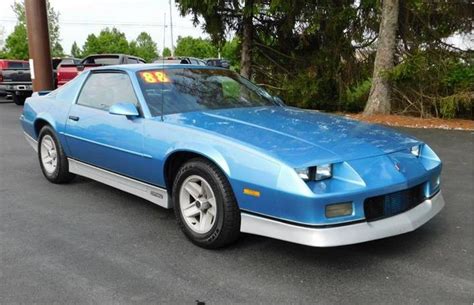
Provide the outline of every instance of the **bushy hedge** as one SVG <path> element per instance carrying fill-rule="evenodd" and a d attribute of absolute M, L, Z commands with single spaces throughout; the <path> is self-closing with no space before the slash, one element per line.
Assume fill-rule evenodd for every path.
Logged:
<path fill-rule="evenodd" d="M 393 102 L 394 110 L 398 112 L 425 117 L 432 116 L 444 118 L 452 118 L 457 117 L 473 119 L 474 93 L 474 71 L 473 60 L 468 57 L 461 57 L 457 54 L 445 51 L 421 51 L 407 57 L 391 71 L 386 74 L 393 84 Z"/>

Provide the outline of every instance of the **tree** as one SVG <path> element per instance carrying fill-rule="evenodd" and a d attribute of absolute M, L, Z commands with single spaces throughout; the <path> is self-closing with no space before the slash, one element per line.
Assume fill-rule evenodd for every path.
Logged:
<path fill-rule="evenodd" d="M 204 20 L 203 28 L 210 34 L 213 41 L 216 45 L 221 45 L 225 40 L 225 33 L 229 31 L 235 31 L 240 38 L 242 43 L 241 52 L 241 74 L 245 77 L 250 78 L 252 73 L 254 30 L 254 11 L 258 11 L 260 7 L 254 5 L 258 1 L 250 0 L 241 1 L 229 0 L 201 1 L 196 0 L 178 0 L 177 3 L 182 16 L 193 14 L 193 21 L 195 25 L 199 24 L 200 20 Z"/>
<path fill-rule="evenodd" d="M 5 44 L 4 52 L 6 57 L 12 59 L 20 59 L 25 60 L 29 58 L 28 47 L 28 43 L 26 27 L 20 24 L 17 24 L 14 29 L 14 30 L 7 38 Z"/>
<path fill-rule="evenodd" d="M 373 1 L 348 1 L 312 0 L 308 1 L 288 0 L 276 0 L 268 2 L 258 2 L 254 12 L 254 27 L 252 53 L 252 79 L 277 95 L 281 96 L 290 104 L 301 107 L 334 111 L 343 109 L 345 88 L 363 81 L 369 76 L 366 72 L 367 63 L 371 64 L 370 52 L 361 52 L 370 47 L 371 41 L 377 32 L 373 30 L 374 26 Z"/>
<path fill-rule="evenodd" d="M 210 40 L 199 38 L 194 38 L 190 36 L 184 37 L 178 36 L 177 43 L 175 51 L 175 56 L 188 56 L 193 57 L 202 58 L 217 57 L 217 48 L 212 44 Z"/>
<path fill-rule="evenodd" d="M 250 72 L 241 73 L 251 75 L 252 80 L 275 94 L 282 96 L 289 104 L 301 107 L 331 111 L 364 111 L 371 90 L 373 76 L 381 76 L 373 81 L 390 82 L 392 93 L 386 95 L 391 97 L 390 106 L 394 112 L 451 117 L 470 112 L 474 105 L 472 79 L 473 50 L 460 50 L 458 46 L 449 45 L 449 38 L 455 35 L 472 37 L 472 4 L 468 1 L 431 1 L 419 0 L 399 1 L 398 23 L 395 27 L 394 44 L 396 50 L 390 60 L 393 68 L 376 66 L 381 73 L 374 72 L 374 64 L 377 53 L 376 43 L 387 38 L 380 30 L 382 16 L 381 0 L 216 0 L 201 1 L 193 0 L 177 0 L 181 14 L 193 14 L 195 25 L 200 25 L 209 34 L 214 45 L 219 46 L 223 56 L 243 67 L 250 62 Z M 229 33 L 234 34 L 239 43 L 224 42 Z M 244 18 L 252 31 L 244 35 Z M 379 55 L 378 63 L 385 58 Z M 234 58 L 230 55 L 238 53 Z"/>
<path fill-rule="evenodd" d="M 71 55 L 76 58 L 78 58 L 82 57 L 81 50 L 76 41 L 74 41 L 71 48 Z"/>
<path fill-rule="evenodd" d="M 382 12 L 378 40 L 377 50 L 375 58 L 374 68 L 371 88 L 369 97 L 364 111 L 364 115 L 379 114 L 389 114 L 391 110 L 391 93 L 389 80 L 384 73 L 391 70 L 394 66 L 395 49 L 397 40 L 396 37 L 398 26 L 399 4 L 399 0 L 382 0 Z"/>
<path fill-rule="evenodd" d="M 51 55 L 54 57 L 60 57 L 64 56 L 64 50 L 60 43 L 61 40 L 60 37 L 59 16 L 60 14 L 54 10 L 49 1 L 47 1 L 48 23 L 48 27 L 50 39 L 51 51 Z"/>
<path fill-rule="evenodd" d="M 254 31 L 253 18 L 253 10 L 254 0 L 245 0 L 245 5 L 243 9 L 242 26 L 242 32 L 241 63 L 241 68 L 240 72 L 242 76 L 251 79 L 252 57 L 252 51 Z"/>
<path fill-rule="evenodd" d="M 87 37 L 85 42 L 82 48 L 82 56 L 85 57 L 92 54 L 98 53 L 100 47 L 97 36 L 94 34 L 89 34 Z"/>
<path fill-rule="evenodd" d="M 238 37 L 234 37 L 231 41 L 226 41 L 222 47 L 221 52 L 221 56 L 226 59 L 230 61 L 231 69 L 238 71 L 240 70 L 240 51 L 241 45 L 240 41 Z"/>
<path fill-rule="evenodd" d="M 5 51 L 10 58 L 19 58 L 23 59 L 28 58 L 28 45 L 26 25 L 26 17 L 24 0 L 20 1 L 15 1 L 12 6 L 12 9 L 17 17 L 17 24 L 14 30 L 10 36 L 13 36 L 8 44 L 8 37 L 5 46 Z M 51 54 L 55 57 L 62 57 L 64 52 L 60 42 L 59 13 L 54 10 L 49 1 L 47 1 L 48 26 L 50 38 Z"/>
<path fill-rule="evenodd" d="M 149 34 L 145 32 L 141 32 L 138 36 L 136 40 L 132 41 L 130 44 L 130 54 L 135 55 L 144 59 L 148 62 L 150 62 L 158 57 L 157 44 L 153 40 Z"/>
<path fill-rule="evenodd" d="M 66 54 L 64 54 L 64 50 L 62 46 L 59 42 L 55 42 L 52 46 L 51 44 L 51 53 L 52 57 L 62 57 Z"/>
<path fill-rule="evenodd" d="M 172 55 L 170 54 L 172 54 L 170 49 L 167 47 L 166 46 L 163 50 L 162 55 L 164 57 L 168 57 Z"/>
<path fill-rule="evenodd" d="M 245 0 L 240 1 L 226 0 L 205 1 L 187 0 L 178 0 L 177 4 L 182 15 L 193 14 L 195 26 L 203 21 L 203 27 L 216 45 L 223 45 L 225 35 L 230 32 L 235 32 L 239 40 L 241 74 L 280 92 L 275 92 L 301 106 L 316 108 L 324 104 L 337 109 L 341 94 L 347 84 L 345 77 L 350 78 L 350 72 L 357 61 L 352 43 L 366 43 L 365 38 L 371 39 L 373 14 L 371 10 L 376 0 L 360 1 L 340 0 L 336 1 L 324 0 L 312 0 L 308 1 L 294 0 Z M 356 80 L 360 75 L 355 73 Z"/>
<path fill-rule="evenodd" d="M 129 44 L 124 33 L 115 28 L 111 29 L 107 27 L 100 32 L 98 36 L 93 35 L 95 34 L 90 34 L 87 38 L 82 49 L 84 57 L 93 54 L 117 53 L 121 53 L 128 54 L 130 50 Z"/>

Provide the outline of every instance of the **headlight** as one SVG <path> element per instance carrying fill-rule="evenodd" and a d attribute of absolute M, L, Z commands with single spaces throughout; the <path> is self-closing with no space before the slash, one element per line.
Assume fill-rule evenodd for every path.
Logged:
<path fill-rule="evenodd" d="M 419 157 L 421 153 L 421 145 L 416 145 L 412 147 L 411 148 L 411 153 L 417 157 Z"/>
<path fill-rule="evenodd" d="M 326 164 L 322 165 L 319 165 L 319 166 L 303 168 L 295 169 L 299 177 L 306 181 L 318 181 L 330 178 L 332 177 L 332 165 L 330 164 Z"/>
<path fill-rule="evenodd" d="M 295 170 L 300 178 L 306 181 L 313 180 L 314 180 L 314 169 L 316 168 L 312 167 L 307 167 L 309 168 L 303 168 L 295 169 Z"/>
<path fill-rule="evenodd" d="M 332 177 L 332 165 L 330 164 L 326 164 L 324 165 L 320 165 L 316 167 L 316 175 L 315 180 L 322 180 L 327 179 Z"/>

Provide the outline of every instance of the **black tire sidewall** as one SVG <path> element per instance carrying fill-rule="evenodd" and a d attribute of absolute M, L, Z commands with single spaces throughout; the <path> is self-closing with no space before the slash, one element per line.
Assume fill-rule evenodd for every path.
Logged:
<path fill-rule="evenodd" d="M 38 139 L 38 158 L 40 165 L 42 171 L 44 175 L 50 182 L 57 183 L 67 182 L 71 178 L 69 173 L 68 162 L 61 145 L 58 140 L 54 131 L 48 124 L 41 129 Z M 57 165 L 53 173 L 48 173 L 45 169 L 43 163 L 41 159 L 41 147 L 42 139 L 48 134 L 53 140 L 56 146 L 57 156 Z"/>
<path fill-rule="evenodd" d="M 13 93 L 12 97 L 15 104 L 19 106 L 24 105 L 26 98 L 26 97 L 20 95 L 14 94 Z"/>
<path fill-rule="evenodd" d="M 219 236 L 222 231 L 225 217 L 224 200 L 223 191 L 224 193 L 224 187 L 207 164 L 199 161 L 193 161 L 184 165 L 177 174 L 173 187 L 173 201 L 176 217 L 182 229 L 190 240 L 202 246 L 211 245 Z M 216 199 L 216 220 L 209 232 L 202 234 L 193 231 L 186 222 L 181 212 L 179 197 L 179 193 L 183 183 L 188 177 L 193 175 L 197 175 L 206 180 L 212 189 L 213 192 Z"/>

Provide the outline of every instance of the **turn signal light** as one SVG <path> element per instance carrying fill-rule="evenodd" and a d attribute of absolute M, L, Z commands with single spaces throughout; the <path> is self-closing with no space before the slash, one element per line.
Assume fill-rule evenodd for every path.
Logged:
<path fill-rule="evenodd" d="M 353 211 L 353 207 L 352 202 L 345 202 L 347 203 L 343 203 L 327 205 L 325 209 L 325 214 L 327 218 L 346 216 L 352 215 Z"/>
<path fill-rule="evenodd" d="M 243 193 L 247 195 L 249 195 L 255 197 L 260 197 L 260 193 L 259 191 L 247 188 L 244 188 Z"/>

